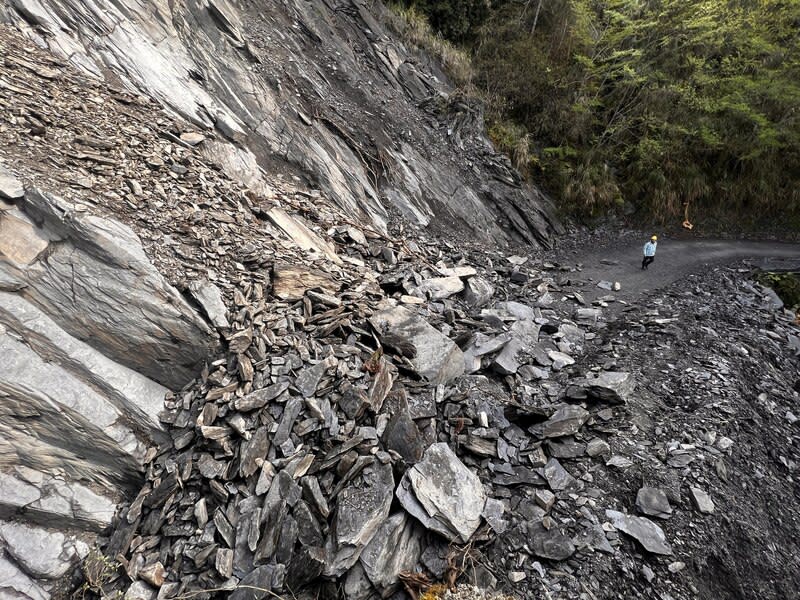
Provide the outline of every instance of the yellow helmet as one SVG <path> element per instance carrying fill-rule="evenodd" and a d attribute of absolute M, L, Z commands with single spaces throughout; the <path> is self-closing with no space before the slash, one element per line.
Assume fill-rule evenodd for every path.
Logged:
<path fill-rule="evenodd" d="M 656 235 L 654 235 L 651 237 L 651 241 L 657 241 L 657 239 L 658 239 Z"/>

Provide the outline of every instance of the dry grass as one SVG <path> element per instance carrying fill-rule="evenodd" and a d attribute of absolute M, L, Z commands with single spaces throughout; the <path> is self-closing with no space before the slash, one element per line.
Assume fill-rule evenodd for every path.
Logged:
<path fill-rule="evenodd" d="M 454 84 L 459 87 L 468 87 L 472 81 L 473 71 L 471 60 L 468 53 L 458 48 L 432 29 L 424 15 L 414 9 L 405 7 L 399 4 L 389 3 L 391 15 L 388 24 L 401 38 L 407 44 L 428 54 L 438 60 Z"/>

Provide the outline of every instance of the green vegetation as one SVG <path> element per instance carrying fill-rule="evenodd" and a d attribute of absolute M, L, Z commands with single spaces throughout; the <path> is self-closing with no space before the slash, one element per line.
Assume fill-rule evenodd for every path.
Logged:
<path fill-rule="evenodd" d="M 784 303 L 786 307 L 796 312 L 800 313 L 800 273 L 774 273 L 766 272 L 760 274 L 756 279 L 763 285 L 772 288 Z"/>
<path fill-rule="evenodd" d="M 425 32 L 426 40 L 452 41 L 471 56 L 472 70 L 460 63 L 458 85 L 467 85 L 486 102 L 490 136 L 526 174 L 546 187 L 566 211 L 588 218 L 633 205 L 649 220 L 681 222 L 688 202 L 691 221 L 711 223 L 716 221 L 800 223 L 800 3 L 796 0 L 423 0 L 405 0 L 406 14 L 425 14 L 440 37 Z"/>

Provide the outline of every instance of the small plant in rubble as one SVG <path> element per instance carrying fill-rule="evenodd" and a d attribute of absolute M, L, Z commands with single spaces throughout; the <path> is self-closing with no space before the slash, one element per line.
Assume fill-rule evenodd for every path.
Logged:
<path fill-rule="evenodd" d="M 97 548 L 91 550 L 82 563 L 81 569 L 86 582 L 74 593 L 73 598 L 100 598 L 104 600 L 116 600 L 122 597 L 121 591 L 106 592 L 105 588 L 115 579 L 119 563 L 105 555 Z"/>

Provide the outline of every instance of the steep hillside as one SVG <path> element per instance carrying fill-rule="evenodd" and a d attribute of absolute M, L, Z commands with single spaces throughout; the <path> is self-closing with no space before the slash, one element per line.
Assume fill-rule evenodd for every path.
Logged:
<path fill-rule="evenodd" d="M 336 598 L 359 600 L 437 598 L 458 582 L 521 598 L 772 599 L 790 598 L 800 583 L 794 563 L 800 537 L 797 478 L 800 461 L 800 337 L 795 315 L 752 279 L 752 264 L 723 265 L 747 257 L 784 257 L 778 267 L 796 270 L 800 251 L 793 245 L 673 242 L 663 235 L 655 265 L 643 272 L 629 231 L 604 247 L 601 232 L 560 241 L 558 262 L 540 246 L 559 230 L 483 138 L 479 109 L 445 89 L 420 58 L 412 59 L 372 20 L 382 5 L 314 0 L 262 3 L 9 0 L 0 11 L 12 24 L 0 24 L 0 596 L 28 600 L 124 596 L 125 600 Z M 484 593 L 461 587 L 446 597 L 475 600 Z"/>
<path fill-rule="evenodd" d="M 15 25 L 39 45 L 48 48 L 88 75 L 107 78 L 127 90 L 149 96 L 202 129 L 216 132 L 220 139 L 205 148 L 227 171 L 252 189 L 267 193 L 265 172 L 297 177 L 329 198 L 355 219 L 367 218 L 384 231 L 393 211 L 420 225 L 466 233 L 488 241 L 522 241 L 535 245 L 548 245 L 558 228 L 549 215 L 548 203 L 538 191 L 524 184 L 505 158 L 495 152 L 484 136 L 481 108 L 454 95 L 437 71 L 410 53 L 380 25 L 381 5 L 358 0 L 269 2 L 220 0 L 134 1 L 13 0 L 0 7 L 0 19 Z"/>

